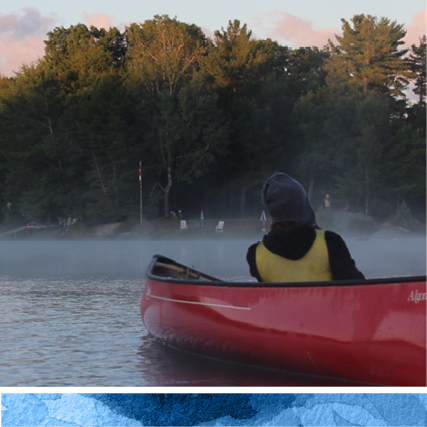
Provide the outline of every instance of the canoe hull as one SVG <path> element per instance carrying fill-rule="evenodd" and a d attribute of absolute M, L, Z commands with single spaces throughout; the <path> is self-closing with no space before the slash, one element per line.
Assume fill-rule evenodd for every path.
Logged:
<path fill-rule="evenodd" d="M 422 281 L 369 284 L 316 285 L 238 284 L 184 282 L 148 276 L 141 304 L 141 315 L 144 325 L 151 334 L 169 345 L 213 357 L 272 368 L 380 385 L 409 386 L 426 386 L 426 282 Z"/>

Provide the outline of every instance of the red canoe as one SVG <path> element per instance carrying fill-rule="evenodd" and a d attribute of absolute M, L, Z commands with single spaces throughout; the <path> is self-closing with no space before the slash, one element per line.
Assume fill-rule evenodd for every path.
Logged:
<path fill-rule="evenodd" d="M 220 359 L 302 373 L 342 379 L 376 385 L 407 386 L 426 386 L 426 276 L 355 281 L 340 281 L 308 283 L 290 283 L 224 282 L 156 254 L 147 269 L 145 288 L 141 304 L 141 318 L 148 332 L 170 346 Z"/>

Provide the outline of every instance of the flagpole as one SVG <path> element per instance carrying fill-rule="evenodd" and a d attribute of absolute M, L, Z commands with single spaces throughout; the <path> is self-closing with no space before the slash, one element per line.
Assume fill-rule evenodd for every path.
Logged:
<path fill-rule="evenodd" d="M 139 161 L 139 178 L 140 196 L 140 223 L 142 226 L 143 218 L 143 211 L 142 192 L 142 163 L 143 162 Z"/>

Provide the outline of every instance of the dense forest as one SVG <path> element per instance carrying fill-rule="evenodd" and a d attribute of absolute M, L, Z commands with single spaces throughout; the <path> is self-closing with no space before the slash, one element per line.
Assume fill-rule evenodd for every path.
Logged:
<path fill-rule="evenodd" d="M 303 183 L 315 207 L 321 206 L 326 193 L 335 207 L 368 214 L 381 219 L 391 218 L 403 210 L 425 222 L 426 191 L 426 36 L 420 34 L 419 43 L 405 50 L 405 27 L 389 19 L 357 14 L 349 21 L 342 19 L 342 34 L 321 49 L 314 47 L 289 48 L 269 39 L 254 39 L 249 28 L 235 19 L 208 39 L 199 27 L 163 16 L 130 25 L 122 32 L 115 28 L 107 30 L 78 24 L 69 28 L 58 27 L 47 34 L 44 56 L 35 63 L 22 66 L 12 78 L 0 77 L 0 222 L 3 226 L 34 221 L 53 224 L 61 217 L 82 219 L 90 224 L 138 219 L 140 210 L 138 167 L 142 161 L 142 189 L 144 219 L 167 217 L 172 212 L 182 211 L 184 218 L 194 218 L 203 211 L 208 217 L 249 218 L 260 213 L 260 190 L 265 179 L 274 172 L 286 172 Z"/>

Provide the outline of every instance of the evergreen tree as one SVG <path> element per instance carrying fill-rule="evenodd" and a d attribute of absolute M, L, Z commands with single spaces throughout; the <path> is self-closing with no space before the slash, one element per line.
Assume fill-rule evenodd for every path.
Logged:
<path fill-rule="evenodd" d="M 335 84 L 339 82 L 352 83 L 359 85 L 365 90 L 372 90 L 384 94 L 395 96 L 403 96 L 403 91 L 408 83 L 409 73 L 408 65 L 404 58 L 408 49 L 399 49 L 403 45 L 406 32 L 402 25 L 385 18 L 378 19 L 370 15 L 361 14 L 353 17 L 350 23 L 342 18 L 342 36 L 336 36 L 338 44 L 330 43 L 330 49 L 331 59 L 325 64 L 325 69 L 328 73 L 327 80 L 329 84 Z"/>
<path fill-rule="evenodd" d="M 123 35 L 115 28 L 105 30 L 78 24 L 67 29 L 57 28 L 48 34 L 49 38 L 46 42 L 45 55 L 41 63 L 55 78 L 63 92 L 65 111 L 61 121 L 64 130 L 67 134 L 67 144 L 72 145 L 74 152 L 79 152 L 86 169 L 82 177 L 86 183 L 86 187 L 80 194 L 82 209 L 81 215 L 90 216 L 99 220 L 107 218 L 116 220 L 123 218 L 124 203 L 126 192 L 120 191 L 123 186 L 122 174 L 126 174 L 127 152 L 128 145 L 125 136 L 127 130 L 124 107 L 126 103 L 126 94 L 121 83 L 126 47 Z"/>
<path fill-rule="evenodd" d="M 346 205 L 369 213 L 375 213 L 375 201 L 383 198 L 385 189 L 383 173 L 385 172 L 381 166 L 384 153 L 384 146 L 389 137 L 390 104 L 387 98 L 368 92 L 361 92 L 354 86 L 342 86 L 325 87 L 315 93 L 310 93 L 302 98 L 297 104 L 294 113 L 295 122 L 304 138 L 299 157 L 298 174 L 309 183 L 310 194 L 313 198 L 315 183 L 325 193 L 331 193 L 342 207 Z M 315 200 L 319 202 L 322 194 Z"/>
<path fill-rule="evenodd" d="M 283 48 L 271 40 L 253 40 L 246 24 L 242 25 L 238 20 L 230 21 L 227 28 L 215 32 L 213 41 L 206 56 L 201 58 L 200 65 L 202 72 L 207 75 L 211 82 L 211 91 L 218 94 L 219 107 L 227 118 L 230 131 L 230 141 L 227 162 L 220 165 L 222 171 L 218 174 L 224 181 L 217 180 L 217 185 L 224 188 L 226 202 L 221 204 L 228 207 L 229 215 L 236 212 L 244 216 L 247 206 L 247 197 L 254 190 L 259 194 L 259 184 L 272 169 L 284 158 L 282 141 L 286 124 L 286 108 L 289 112 L 289 99 L 283 96 L 284 85 L 283 80 L 283 72 L 289 49 Z M 255 198 L 259 210 L 259 197 Z"/>
<path fill-rule="evenodd" d="M 411 123 L 406 120 L 399 119 L 392 122 L 392 130 L 390 139 L 386 141 L 386 145 L 383 158 L 381 163 L 385 172 L 384 177 L 391 192 L 389 197 L 393 204 L 394 211 L 398 209 L 401 204 L 405 203 L 419 220 L 425 221 L 426 207 L 426 146 L 425 133 L 422 137 L 414 128 Z"/>
<path fill-rule="evenodd" d="M 425 102 L 426 94 L 426 48 L 427 50 L 426 41 L 426 36 L 424 35 L 420 40 L 418 46 L 414 44 L 411 46 L 411 50 L 410 54 L 409 59 L 410 68 L 412 72 L 412 79 L 414 82 L 414 87 L 413 91 L 418 97 L 418 103 L 420 107 Z"/>
<path fill-rule="evenodd" d="M 60 122 L 64 109 L 62 93 L 55 79 L 42 65 L 29 67 L 24 66 L 7 90 L 1 95 L 1 118 L 3 130 L 1 138 L 1 143 L 6 160 L 6 181 L 7 189 L 5 195 L 6 199 L 13 205 L 17 215 L 23 220 L 28 220 L 55 221 L 57 216 L 66 214 L 71 215 L 72 211 L 64 212 L 65 206 L 60 203 L 59 198 L 66 193 L 69 200 L 73 197 L 73 184 L 67 179 L 68 175 L 73 173 L 70 161 L 72 157 L 67 147 L 63 145 L 65 135 L 60 132 Z"/>
<path fill-rule="evenodd" d="M 246 24 L 242 25 L 239 20 L 229 21 L 227 28 L 220 31 L 215 31 L 213 43 L 210 47 L 207 56 L 201 58 L 201 66 L 204 72 L 212 78 L 214 86 L 225 90 L 229 92 L 237 92 L 243 89 L 242 87 L 255 82 L 257 78 L 262 78 L 263 71 L 266 72 L 266 63 L 276 54 L 278 46 L 269 40 L 256 41 L 251 39 L 252 32 L 248 29 Z"/>

